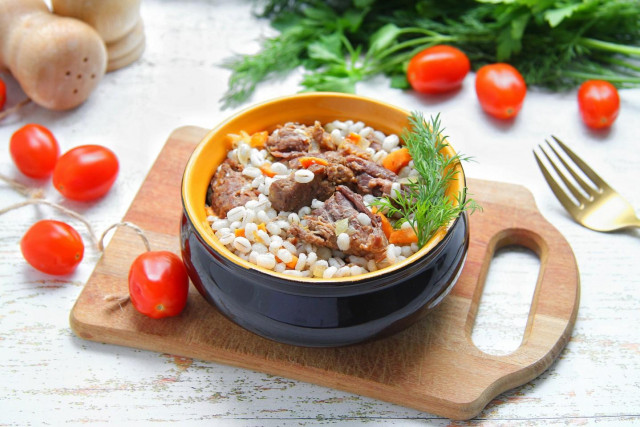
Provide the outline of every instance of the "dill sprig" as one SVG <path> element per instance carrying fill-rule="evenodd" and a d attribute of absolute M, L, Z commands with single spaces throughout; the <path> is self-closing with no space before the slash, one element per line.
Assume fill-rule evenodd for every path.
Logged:
<path fill-rule="evenodd" d="M 458 154 L 449 156 L 442 152 L 448 144 L 442 132 L 439 114 L 431 118 L 428 124 L 420 112 L 413 112 L 409 118 L 411 129 L 404 129 L 402 138 L 412 157 L 415 169 L 419 172 L 419 176 L 410 179 L 403 189 L 388 197 L 377 198 L 372 204 L 382 211 L 386 211 L 389 217 L 399 217 L 394 226 L 398 229 L 405 221 L 410 224 L 418 238 L 418 244 L 421 248 L 436 232 L 466 210 L 473 211 L 480 208 L 474 200 L 467 199 L 466 188 L 452 198 L 446 195 L 446 190 L 452 180 L 456 179 L 459 172 L 455 166 L 459 163 L 469 159 Z"/>

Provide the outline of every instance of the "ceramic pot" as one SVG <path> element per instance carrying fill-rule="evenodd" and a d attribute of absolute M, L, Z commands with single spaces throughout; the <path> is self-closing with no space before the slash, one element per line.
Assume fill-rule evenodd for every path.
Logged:
<path fill-rule="evenodd" d="M 263 103 L 240 112 L 212 129 L 195 149 L 185 168 L 182 184 L 183 215 L 180 234 L 182 255 L 193 283 L 204 297 L 235 323 L 268 339 L 295 345 L 321 347 L 344 346 L 382 337 L 406 328 L 438 305 L 451 289 L 462 270 L 469 243 L 468 219 L 466 214 L 459 216 L 417 252 L 403 261 L 380 270 L 350 277 L 325 279 L 289 276 L 259 267 L 235 255 L 218 241 L 208 223 L 205 202 L 208 185 L 218 166 L 226 157 L 225 137 L 228 133 L 271 131 L 278 125 L 293 121 L 312 125 L 315 120 L 325 123 L 338 119 L 360 121 L 383 132 L 400 134 L 408 124 L 408 112 L 384 103 L 353 95 L 326 93 L 311 93 L 285 97 Z M 457 194 L 465 188 L 464 172 L 458 164 L 459 172 L 447 190 L 448 194 Z M 450 146 L 445 149 L 453 156 L 454 150 Z"/>

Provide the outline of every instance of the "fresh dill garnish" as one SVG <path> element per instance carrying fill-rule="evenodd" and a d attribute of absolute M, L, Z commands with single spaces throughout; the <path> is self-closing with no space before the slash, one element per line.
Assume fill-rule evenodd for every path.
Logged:
<path fill-rule="evenodd" d="M 415 168 L 420 174 L 410 179 L 403 187 L 402 191 L 397 191 L 389 197 L 379 197 L 371 203 L 388 216 L 398 218 L 394 226 L 398 229 L 405 221 L 410 224 L 418 239 L 418 244 L 421 248 L 437 231 L 466 210 L 473 211 L 480 208 L 474 200 L 466 198 L 466 187 L 452 198 L 445 193 L 452 180 L 457 179 L 458 170 L 454 167 L 461 162 L 469 159 L 459 155 L 449 156 L 442 152 L 447 145 L 446 138 L 442 133 L 439 115 L 427 122 L 420 112 L 413 112 L 409 118 L 411 129 L 403 129 L 402 138 L 411 155 Z"/>
<path fill-rule="evenodd" d="M 279 34 L 265 40 L 261 50 L 253 55 L 236 56 L 224 64 L 232 70 L 228 90 L 223 99 L 225 107 L 245 102 L 258 84 L 275 74 L 289 72 L 301 65 L 306 71 L 301 83 L 305 91 L 331 91 L 354 92 L 357 82 L 382 74 L 389 76 L 391 87 L 407 89 L 406 67 L 410 59 L 421 50 L 437 44 L 448 44 L 458 47 L 468 55 L 475 70 L 488 63 L 508 62 L 520 71 L 527 84 L 558 90 L 576 87 L 587 79 L 607 80 L 619 87 L 640 86 L 640 8 L 638 0 L 468 0 L 450 1 L 416 0 L 257 0 L 263 7 L 259 16 L 268 19 Z"/>

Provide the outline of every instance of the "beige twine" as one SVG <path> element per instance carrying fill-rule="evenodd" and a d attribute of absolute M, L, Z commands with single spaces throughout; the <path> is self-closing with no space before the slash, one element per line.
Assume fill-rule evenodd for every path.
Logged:
<path fill-rule="evenodd" d="M 64 213 L 82 222 L 86 227 L 89 233 L 92 240 L 97 246 L 98 240 L 89 222 L 81 215 L 75 212 L 60 205 L 41 198 L 32 198 L 21 202 L 17 203 L 4 208 L 0 210 L 0 215 L 4 214 L 8 212 L 25 206 L 32 205 L 36 205 L 40 204 L 49 206 L 59 210 Z"/>
<path fill-rule="evenodd" d="M 31 102 L 31 98 L 27 98 L 12 107 L 0 112 L 0 121 L 1 121 L 5 118 L 21 109 L 23 107 Z"/>
<path fill-rule="evenodd" d="M 83 223 L 86 227 L 92 240 L 100 253 L 104 252 L 104 241 L 108 232 L 119 227 L 127 227 L 133 229 L 142 239 L 147 251 L 151 251 L 151 245 L 143 230 L 133 223 L 125 221 L 113 224 L 106 229 L 98 239 L 90 223 L 86 218 L 74 211 L 57 204 L 44 199 L 43 191 L 39 189 L 35 190 L 28 187 L 4 175 L 0 174 L 0 179 L 8 184 L 12 189 L 29 198 L 26 200 L 0 209 L 0 215 L 19 208 L 30 205 L 46 205 L 59 210 Z M 116 302 L 122 311 L 124 305 L 131 301 L 129 296 L 106 294 L 103 299 L 108 302 Z"/>
<path fill-rule="evenodd" d="M 0 173 L 0 179 L 9 185 L 13 189 L 19 193 L 25 196 L 30 198 L 39 199 L 44 197 L 44 192 L 40 189 L 32 189 Z"/>
<path fill-rule="evenodd" d="M 105 238 L 107 233 L 113 229 L 117 228 L 122 226 L 132 228 L 142 239 L 144 244 L 147 251 L 151 251 L 150 243 L 143 230 L 139 227 L 133 223 L 127 222 L 120 222 L 111 225 L 104 231 L 100 238 L 98 242 L 98 248 L 101 252 L 104 251 L 104 246 L 103 242 Z"/>
<path fill-rule="evenodd" d="M 150 243 L 143 230 L 139 227 L 133 223 L 127 222 L 120 222 L 111 225 L 104 231 L 99 240 L 98 244 L 98 248 L 102 253 L 104 250 L 104 240 L 108 232 L 115 228 L 122 227 L 128 227 L 134 230 L 142 239 L 144 244 L 147 251 L 151 251 Z M 123 309 L 123 305 L 126 305 L 130 300 L 130 296 L 128 296 L 106 294 L 103 299 L 108 302 L 116 302 L 122 311 Z"/>

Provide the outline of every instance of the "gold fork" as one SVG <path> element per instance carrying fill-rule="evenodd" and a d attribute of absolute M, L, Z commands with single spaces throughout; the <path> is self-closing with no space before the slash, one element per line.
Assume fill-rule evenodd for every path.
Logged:
<path fill-rule="evenodd" d="M 564 207 L 577 222 L 588 228 L 598 231 L 611 231 L 629 227 L 640 227 L 640 220 L 636 215 L 632 206 L 603 180 L 582 160 L 557 138 L 552 136 L 556 143 L 573 162 L 573 167 L 560 155 L 558 151 L 549 141 L 545 140 L 555 159 L 540 145 L 539 148 L 571 194 L 575 200 L 571 199 L 567 193 L 553 177 L 534 149 L 534 156 L 547 182 L 555 195 Z M 587 183 L 573 168 L 581 171 L 590 180 L 592 184 Z M 573 178 L 573 182 L 567 177 L 567 173 Z"/>

